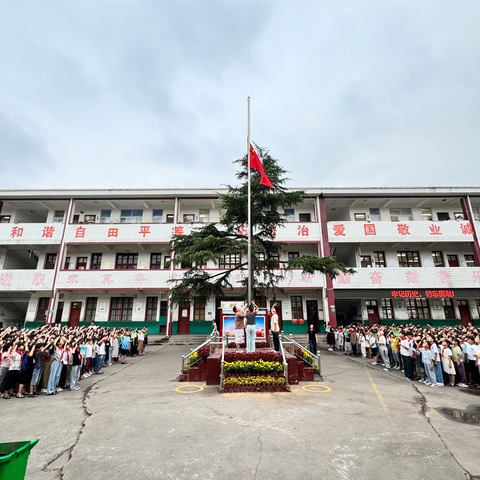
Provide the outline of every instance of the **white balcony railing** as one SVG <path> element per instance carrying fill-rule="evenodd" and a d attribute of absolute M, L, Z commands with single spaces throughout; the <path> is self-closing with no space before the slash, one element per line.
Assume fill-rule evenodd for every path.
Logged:
<path fill-rule="evenodd" d="M 439 268 L 433 267 L 420 267 L 418 268 L 360 268 L 356 269 L 356 273 L 351 275 L 345 274 L 341 274 L 334 280 L 333 285 L 335 289 L 390 289 L 394 290 L 399 289 L 439 289 L 480 288 L 480 268 L 474 267 Z"/>
<path fill-rule="evenodd" d="M 28 245 L 35 244 L 35 245 L 42 244 L 48 245 L 55 244 L 59 244 L 61 240 L 63 228 L 64 224 L 58 223 L 47 224 L 41 223 L 30 223 L 14 224 L 11 223 L 7 224 L 0 224 L 0 245 L 20 245 L 24 244 Z"/>
<path fill-rule="evenodd" d="M 52 289 L 54 276 L 54 270 L 48 269 L 49 270 L 29 269 L 27 270 L 0 270 L 0 291 L 49 291 Z"/>
<path fill-rule="evenodd" d="M 393 222 L 384 221 L 376 222 L 357 222 L 353 221 L 340 222 L 328 222 L 328 229 L 329 241 L 333 243 L 386 242 L 472 242 L 473 238 L 473 228 L 471 224 L 465 221 L 457 222 L 427 222 L 423 221 Z"/>
<path fill-rule="evenodd" d="M 103 290 L 139 290 L 146 289 L 150 290 L 154 289 L 163 290 L 171 287 L 167 282 L 170 277 L 170 270 L 63 270 L 58 273 L 56 284 L 56 288 L 60 290 L 86 290 L 90 289 Z"/>

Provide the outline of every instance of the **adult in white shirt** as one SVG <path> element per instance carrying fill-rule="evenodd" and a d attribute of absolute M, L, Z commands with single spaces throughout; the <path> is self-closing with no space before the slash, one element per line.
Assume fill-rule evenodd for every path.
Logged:
<path fill-rule="evenodd" d="M 413 380 L 413 373 L 411 351 L 412 351 L 413 339 L 411 332 L 407 332 L 407 336 L 400 337 L 400 353 L 402 357 L 402 362 L 404 367 L 404 371 L 405 377 L 409 380 Z"/>

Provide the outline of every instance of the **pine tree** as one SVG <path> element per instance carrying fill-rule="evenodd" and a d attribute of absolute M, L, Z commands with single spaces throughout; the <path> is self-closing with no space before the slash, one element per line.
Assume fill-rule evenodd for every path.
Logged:
<path fill-rule="evenodd" d="M 236 175 L 241 182 L 240 186 L 227 186 L 227 193 L 220 195 L 220 206 L 225 212 L 220 221 L 195 229 L 190 234 L 172 237 L 171 248 L 175 255 L 174 264 L 187 264 L 191 266 L 181 279 L 170 280 L 173 284 L 170 291 L 172 303 L 177 304 L 195 299 L 204 303 L 212 297 L 223 299 L 233 287 L 232 282 L 235 272 L 247 269 L 248 233 L 247 229 L 248 209 L 248 187 L 247 156 L 235 161 L 241 167 Z M 251 170 L 252 223 L 253 228 L 252 241 L 253 298 L 268 296 L 275 298 L 278 293 L 284 293 L 278 284 L 292 268 L 302 268 L 303 272 L 312 274 L 319 272 L 330 275 L 334 278 L 341 272 L 355 273 L 333 257 L 318 257 L 305 255 L 288 262 L 279 262 L 285 244 L 275 241 L 276 232 L 287 221 L 282 212 L 287 208 L 291 208 L 301 202 L 304 196 L 304 191 L 288 191 L 284 185 L 287 181 L 286 172 L 266 150 L 258 147 L 265 171 L 276 188 L 272 189 L 259 184 L 259 173 Z M 209 262 L 218 266 L 225 257 L 235 260 L 230 267 L 212 273 L 201 268 Z M 247 278 L 242 281 L 246 293 L 247 287 Z"/>

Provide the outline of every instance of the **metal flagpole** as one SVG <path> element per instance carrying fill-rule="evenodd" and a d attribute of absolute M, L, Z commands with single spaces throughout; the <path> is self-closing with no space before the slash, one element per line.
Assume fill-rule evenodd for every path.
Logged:
<path fill-rule="evenodd" d="M 252 264 L 251 260 L 252 240 L 252 217 L 251 192 L 251 179 L 250 156 L 250 97 L 247 97 L 248 124 L 247 133 L 247 174 L 248 178 L 247 201 L 248 202 L 247 209 L 248 247 L 247 251 L 248 261 L 248 275 L 247 282 L 248 286 L 247 293 L 247 301 L 249 305 L 252 301 Z"/>

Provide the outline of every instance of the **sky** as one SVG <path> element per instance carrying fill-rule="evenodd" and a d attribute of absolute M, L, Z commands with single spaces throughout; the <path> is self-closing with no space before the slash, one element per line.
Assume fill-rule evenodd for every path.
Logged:
<path fill-rule="evenodd" d="M 217 188 L 237 184 L 235 160 L 246 154 L 248 124 L 247 98 L 251 96 L 251 139 L 273 156 L 288 173 L 287 188 L 332 187 L 480 186 L 478 159 L 480 147 L 480 1 L 451 0 L 315 1 L 126 1 L 44 1 L 0 0 L 0 189 L 129 188 Z"/>

